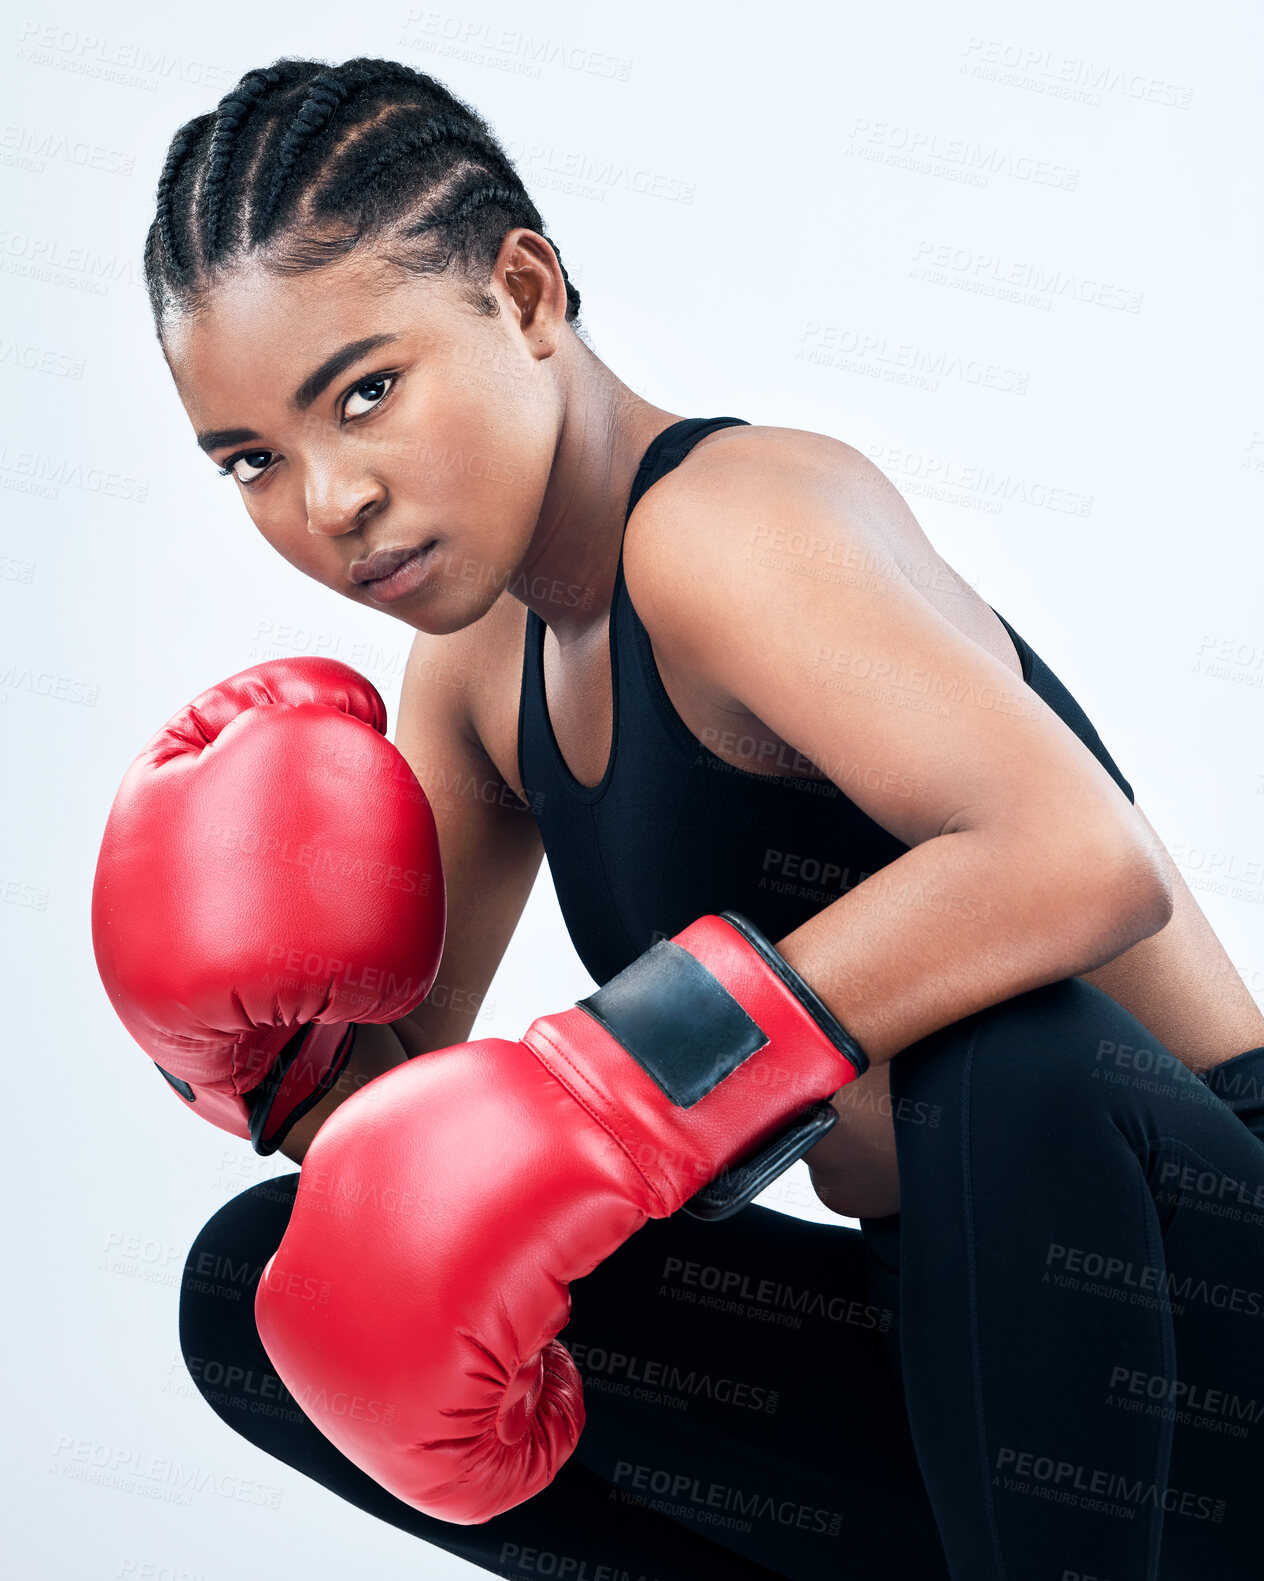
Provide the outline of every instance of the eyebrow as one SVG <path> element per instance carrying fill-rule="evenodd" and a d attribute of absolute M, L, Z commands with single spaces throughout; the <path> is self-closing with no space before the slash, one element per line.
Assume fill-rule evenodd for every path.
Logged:
<path fill-rule="evenodd" d="M 222 447 L 256 440 L 260 437 L 255 431 L 245 428 L 232 428 L 216 431 L 205 431 L 197 435 L 197 445 L 207 453 Z"/>
<path fill-rule="evenodd" d="M 309 375 L 297 389 L 292 399 L 295 407 L 300 411 L 305 411 L 319 396 L 330 382 L 370 351 L 399 339 L 397 333 L 383 333 L 348 343 L 332 354 Z"/>
<path fill-rule="evenodd" d="M 399 338 L 398 333 L 384 333 L 347 343 L 329 356 L 299 385 L 292 398 L 292 403 L 298 411 L 306 411 L 335 378 L 372 350 L 395 341 Z M 255 441 L 260 437 L 255 430 L 238 427 L 204 432 L 197 434 L 197 445 L 207 453 L 222 447 Z"/>

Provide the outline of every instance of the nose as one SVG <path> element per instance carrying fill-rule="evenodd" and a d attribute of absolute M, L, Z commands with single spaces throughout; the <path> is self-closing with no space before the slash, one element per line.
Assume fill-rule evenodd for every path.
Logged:
<path fill-rule="evenodd" d="M 336 538 L 353 530 L 385 503 L 387 490 L 380 481 L 362 471 L 315 464 L 308 468 L 305 489 L 305 505 L 309 532 Z"/>

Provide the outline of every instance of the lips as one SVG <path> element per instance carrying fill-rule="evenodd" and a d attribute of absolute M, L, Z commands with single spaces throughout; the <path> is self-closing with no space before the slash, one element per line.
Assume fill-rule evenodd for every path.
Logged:
<path fill-rule="evenodd" d="M 392 605 L 420 590 L 437 571 L 440 564 L 438 554 L 439 539 L 430 539 L 423 546 L 412 548 L 398 547 L 380 550 L 349 567 L 349 575 L 364 597 L 380 606 Z"/>
<path fill-rule="evenodd" d="M 375 551 L 364 559 L 351 564 L 348 573 L 353 584 L 359 585 L 384 580 L 389 577 L 407 561 L 431 548 L 436 540 L 432 539 L 421 545 L 382 548 Z"/>

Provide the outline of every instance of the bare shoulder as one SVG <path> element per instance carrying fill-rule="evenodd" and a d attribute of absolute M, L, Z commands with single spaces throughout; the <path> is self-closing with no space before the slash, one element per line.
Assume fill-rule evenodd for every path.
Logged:
<path fill-rule="evenodd" d="M 721 601 L 752 612 L 761 624 L 795 619 L 795 610 L 810 601 L 827 601 L 842 614 L 862 603 L 870 613 L 889 596 L 916 595 L 966 635 L 1011 666 L 1016 663 L 1008 637 L 987 604 L 936 551 L 897 488 L 866 455 L 840 439 L 810 431 L 751 425 L 720 430 L 697 445 L 682 464 L 650 488 L 631 516 L 624 545 L 625 578 L 633 604 L 669 663 L 676 656 L 691 669 L 704 655 L 689 646 L 705 641 L 708 615 Z"/>
<path fill-rule="evenodd" d="M 410 650 L 400 700 L 397 736 L 400 744 L 419 733 L 440 728 L 483 752 L 510 788 L 519 793 L 517 765 L 517 711 L 526 616 L 525 606 L 504 592 L 478 621 L 447 634 L 416 633 Z"/>
<path fill-rule="evenodd" d="M 751 425 L 720 430 L 697 445 L 683 463 L 653 486 L 634 510 L 625 542 L 625 572 L 630 579 L 669 565 L 679 575 L 676 556 L 691 559 L 709 576 L 720 566 L 759 582 L 760 557 L 770 553 L 797 555 L 805 567 L 822 569 L 848 559 L 847 550 L 866 551 L 868 560 L 892 566 L 915 543 L 934 553 L 899 492 L 876 466 L 857 449 L 834 437 L 802 430 Z"/>
<path fill-rule="evenodd" d="M 784 491 L 789 499 L 802 490 L 820 490 L 832 501 L 843 499 L 855 510 L 866 503 L 890 506 L 903 500 L 879 468 L 859 450 L 836 437 L 807 430 L 757 425 L 743 425 L 718 430 L 697 444 L 686 459 L 644 496 L 647 502 L 659 494 L 729 486 L 740 495 L 755 485 L 766 499 Z"/>

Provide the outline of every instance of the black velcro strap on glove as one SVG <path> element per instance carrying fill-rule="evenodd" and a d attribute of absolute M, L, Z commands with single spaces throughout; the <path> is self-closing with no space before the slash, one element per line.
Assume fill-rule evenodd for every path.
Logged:
<path fill-rule="evenodd" d="M 697 958 L 671 940 L 661 940 L 577 1006 L 595 1018 L 644 1070 L 674 1105 L 688 1109 L 768 1042 L 766 1035 L 728 990 Z"/>
<path fill-rule="evenodd" d="M 742 1005 L 700 960 L 671 940 L 662 939 L 577 1006 L 599 1022 L 677 1107 L 690 1108 L 769 1041 Z M 819 1141 L 837 1121 L 837 1111 L 826 1101 L 809 1108 L 761 1149 L 707 1185 L 684 1205 L 683 1211 L 701 1219 L 721 1219 L 736 1213 Z M 828 1008 L 757 927 L 734 911 L 720 914 L 758 954 L 861 1075 L 868 1067 L 868 1057 Z"/>

